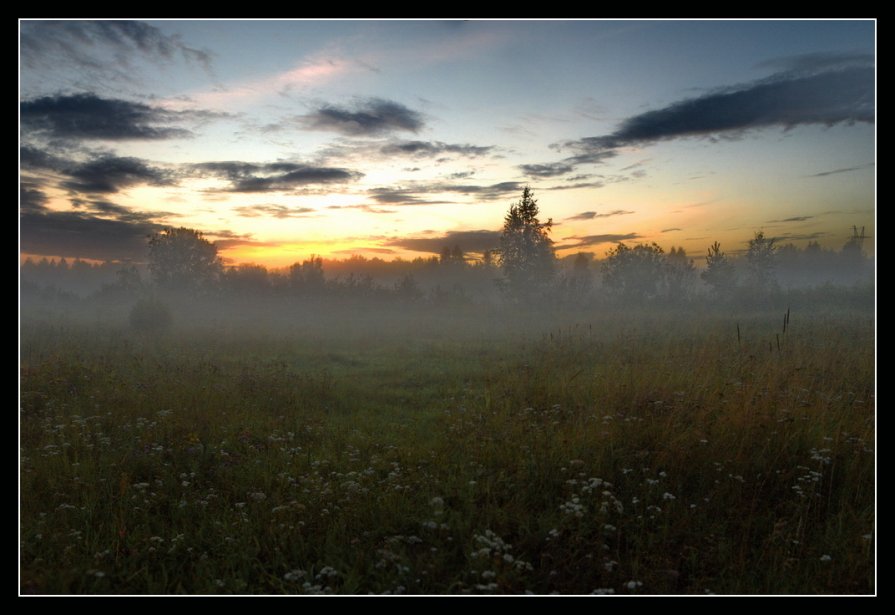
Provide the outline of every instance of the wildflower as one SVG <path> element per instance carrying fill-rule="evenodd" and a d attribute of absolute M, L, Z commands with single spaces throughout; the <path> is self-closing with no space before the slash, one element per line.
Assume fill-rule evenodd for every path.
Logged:
<path fill-rule="evenodd" d="M 297 581 L 301 578 L 305 576 L 305 571 L 300 569 L 295 569 L 286 573 L 284 576 L 284 580 L 292 582 Z"/>
<path fill-rule="evenodd" d="M 663 500 L 672 500 L 676 499 L 674 495 L 668 492 L 666 492 L 662 495 Z"/>
<path fill-rule="evenodd" d="M 820 561 L 824 562 L 828 562 L 832 560 L 832 558 L 830 555 L 826 554 L 825 554 L 820 557 Z"/>

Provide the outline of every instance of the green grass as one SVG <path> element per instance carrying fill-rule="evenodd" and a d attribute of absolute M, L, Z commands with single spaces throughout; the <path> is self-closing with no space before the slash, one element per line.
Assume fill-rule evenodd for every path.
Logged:
<path fill-rule="evenodd" d="M 108 325 L 24 322 L 22 332 L 21 415 L 21 592 L 26 593 L 593 593 L 874 593 L 874 336 L 872 315 L 853 313 L 795 315 L 777 350 L 781 314 L 701 315 L 682 321 L 659 315 L 531 317 L 528 321 L 484 318 L 475 325 L 442 316 L 399 318 L 371 315 L 356 325 L 300 326 L 289 332 L 198 329 L 144 337 Z"/>

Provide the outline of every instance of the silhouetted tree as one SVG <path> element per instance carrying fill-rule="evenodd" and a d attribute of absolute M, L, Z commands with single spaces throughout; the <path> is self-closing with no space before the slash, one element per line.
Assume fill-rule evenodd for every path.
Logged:
<path fill-rule="evenodd" d="M 641 301 L 658 297 L 661 291 L 666 272 L 666 264 L 661 247 L 656 244 L 640 244 L 632 248 L 620 242 L 616 247 L 609 251 L 602 265 L 603 279 L 604 285 L 618 296 L 630 300 Z"/>
<path fill-rule="evenodd" d="M 421 298 L 423 294 L 413 275 L 409 273 L 401 278 L 395 285 L 395 293 L 398 298 L 409 303 L 414 302 Z"/>
<path fill-rule="evenodd" d="M 853 234 L 841 249 L 841 254 L 844 265 L 853 274 L 859 274 L 865 263 L 865 256 L 863 250 L 863 243 L 865 239 L 865 230 L 863 226 L 860 230 L 855 226 L 853 226 Z"/>
<path fill-rule="evenodd" d="M 228 269 L 224 275 L 225 285 L 227 289 L 238 294 L 251 296 L 268 291 L 271 287 L 269 272 L 264 266 L 260 265 L 247 263 Z"/>
<path fill-rule="evenodd" d="M 222 271 L 222 262 L 218 255 L 216 246 L 204 238 L 202 233 L 195 229 L 182 228 L 168 228 L 151 236 L 149 240 L 149 268 L 155 283 L 162 288 L 174 290 L 206 290 L 217 284 Z"/>
<path fill-rule="evenodd" d="M 735 287 L 734 267 L 732 263 L 720 249 L 720 243 L 716 241 L 712 245 L 708 250 L 706 258 L 706 268 L 701 274 L 701 278 L 717 293 L 723 295 L 728 293 Z"/>
<path fill-rule="evenodd" d="M 531 189 L 527 185 L 523 191 L 521 200 L 511 206 L 505 217 L 503 231 L 501 236 L 499 261 L 511 291 L 517 294 L 521 293 L 525 294 L 543 287 L 552 278 L 555 268 L 555 256 L 552 241 L 549 236 L 552 225 L 552 218 L 543 224 L 538 218 L 539 209 Z"/>
<path fill-rule="evenodd" d="M 590 291 L 592 278 L 591 277 L 590 265 L 591 259 L 587 253 L 579 252 L 576 256 L 570 273 L 565 276 L 564 285 L 567 299 L 574 302 L 580 301 L 586 297 Z"/>
<path fill-rule="evenodd" d="M 749 245 L 746 257 L 749 275 L 749 283 L 753 290 L 766 293 L 776 287 L 776 276 L 775 272 L 777 247 L 775 238 L 767 239 L 762 231 L 756 231 L 753 239 L 749 241 Z"/>
<path fill-rule="evenodd" d="M 455 244 L 453 247 L 445 246 L 442 249 L 440 259 L 441 264 L 454 265 L 461 264 L 459 265 L 465 264 L 465 256 L 459 244 Z"/>
<path fill-rule="evenodd" d="M 689 295 L 695 276 L 695 266 L 692 259 L 689 259 L 685 251 L 682 247 L 678 248 L 672 247 L 666 256 L 665 281 L 665 290 L 669 298 L 673 300 L 679 300 L 684 299 Z"/>
<path fill-rule="evenodd" d="M 295 291 L 311 294 L 318 294 L 324 290 L 325 286 L 325 278 L 322 258 L 315 255 L 310 255 L 312 256 L 301 263 L 294 263 L 289 270 L 289 283 L 291 288 Z"/>

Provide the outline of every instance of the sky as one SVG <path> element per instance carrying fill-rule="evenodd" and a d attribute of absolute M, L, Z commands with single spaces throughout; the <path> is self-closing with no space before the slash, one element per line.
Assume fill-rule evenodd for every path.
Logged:
<path fill-rule="evenodd" d="M 839 250 L 857 225 L 873 238 L 876 200 L 875 21 L 64 21 L 21 20 L 20 24 L 20 255 L 141 262 L 147 257 L 147 236 L 168 226 L 196 228 L 216 243 L 226 262 L 282 267 L 315 255 L 343 259 L 355 254 L 386 259 L 426 257 L 458 244 L 471 258 L 498 246 L 504 214 L 528 184 L 538 200 L 542 220 L 553 219 L 552 237 L 559 256 L 591 251 L 600 258 L 619 241 L 681 247 L 698 260 L 715 240 L 730 254 L 741 253 L 756 231 L 803 248 L 810 241 Z"/>

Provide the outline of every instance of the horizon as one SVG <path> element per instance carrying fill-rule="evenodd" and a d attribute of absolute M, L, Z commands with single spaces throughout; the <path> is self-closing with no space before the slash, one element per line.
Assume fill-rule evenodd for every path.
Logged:
<path fill-rule="evenodd" d="M 20 257 L 120 261 L 140 259 L 147 236 L 165 227 L 194 227 L 215 243 L 228 264 L 255 263 L 275 270 L 317 255 L 332 261 L 357 255 L 385 260 L 427 258 L 456 243 L 469 256 L 496 247 L 504 215 L 526 184 L 533 188 L 543 219 L 554 219 L 553 237 L 559 258 L 585 251 L 599 259 L 618 242 L 682 247 L 696 261 L 715 240 L 732 256 L 741 253 L 756 230 L 802 249 L 811 241 L 838 251 L 851 236 L 853 226 L 866 229 L 868 255 L 875 256 L 875 21 L 857 21 L 75 21 L 20 20 Z"/>

